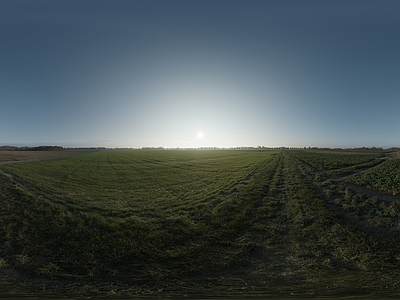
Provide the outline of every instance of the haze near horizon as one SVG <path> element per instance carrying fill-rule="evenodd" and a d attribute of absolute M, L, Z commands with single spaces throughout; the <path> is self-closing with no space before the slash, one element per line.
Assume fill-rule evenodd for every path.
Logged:
<path fill-rule="evenodd" d="M 297 147 L 399 147 L 400 75 L 400 1 L 294 1 L 237 1 L 233 0 L 193 1 L 63 1 L 42 1 L 5 0 L 0 2 L 0 34 L 2 38 L 0 53 L 1 145 L 34 145 L 49 144 L 67 147 L 234 147 L 238 146 Z"/>

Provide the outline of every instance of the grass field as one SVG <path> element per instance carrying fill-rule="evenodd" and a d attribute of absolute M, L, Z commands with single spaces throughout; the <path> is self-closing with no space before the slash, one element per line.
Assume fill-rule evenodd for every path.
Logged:
<path fill-rule="evenodd" d="M 400 280 L 399 198 L 369 189 L 377 182 L 371 173 L 385 177 L 387 165 L 394 166 L 389 172 L 399 172 L 396 158 L 392 159 L 384 152 L 306 151 L 109 151 L 94 152 L 70 157 L 0 166 L 0 294 L 24 296 L 143 296 L 155 297 L 214 296 L 336 296 L 399 296 Z M 399 188 L 400 184 L 396 176 L 389 182 L 393 188 Z"/>
<path fill-rule="evenodd" d="M 85 153 L 89 153 L 89 151 L 70 150 L 72 151 L 0 151 L 0 165 L 3 164 L 13 163 L 18 161 L 19 162 L 35 161 L 53 159 L 57 158 L 73 156 L 78 155 Z"/>

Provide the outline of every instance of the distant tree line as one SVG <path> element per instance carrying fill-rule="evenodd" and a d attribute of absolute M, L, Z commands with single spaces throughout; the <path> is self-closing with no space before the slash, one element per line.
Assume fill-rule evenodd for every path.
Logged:
<path fill-rule="evenodd" d="M 70 147 L 68 148 L 64 148 L 64 150 L 72 150 L 87 151 L 85 150 L 91 151 L 104 150 L 109 149 L 111 148 L 101 147 Z"/>
<path fill-rule="evenodd" d="M 23 146 L 25 147 L 7 146 L 0 146 L 0 151 L 60 151 L 64 150 L 64 148 L 60 146 L 43 146 L 31 147 Z"/>

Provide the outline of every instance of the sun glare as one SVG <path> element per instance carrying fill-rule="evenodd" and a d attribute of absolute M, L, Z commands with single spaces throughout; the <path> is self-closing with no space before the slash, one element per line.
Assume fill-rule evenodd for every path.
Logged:
<path fill-rule="evenodd" d="M 200 138 L 202 138 L 204 134 L 202 133 L 204 132 L 200 131 L 197 133 L 197 137 Z"/>

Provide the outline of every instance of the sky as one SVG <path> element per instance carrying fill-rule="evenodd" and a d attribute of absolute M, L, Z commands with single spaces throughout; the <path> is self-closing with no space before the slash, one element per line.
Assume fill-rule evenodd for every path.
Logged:
<path fill-rule="evenodd" d="M 1 0 L 0 6 L 0 145 L 57 145 L 65 147 L 230 147 L 244 146 L 289 147 L 400 147 L 400 0 L 327 0 L 323 1 L 303 0 L 244 0 L 145 0 L 141 1 L 67 0 Z"/>

